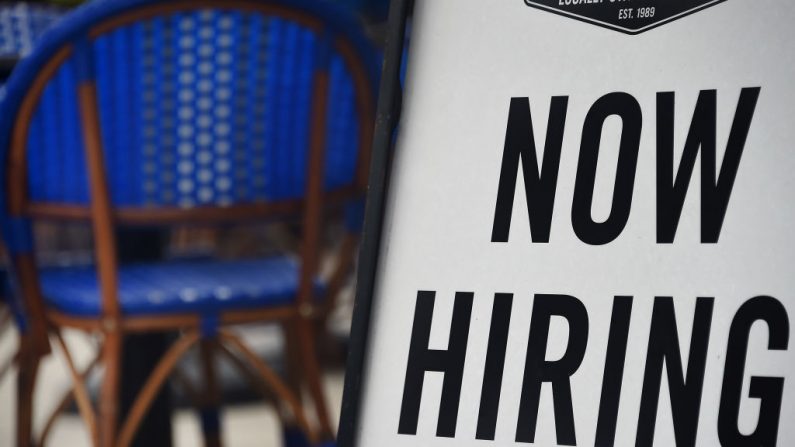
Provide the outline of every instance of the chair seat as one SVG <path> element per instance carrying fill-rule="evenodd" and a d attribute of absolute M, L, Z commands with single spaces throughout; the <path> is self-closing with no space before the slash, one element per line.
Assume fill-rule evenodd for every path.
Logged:
<path fill-rule="evenodd" d="M 206 260 L 173 261 L 165 262 L 119 266 L 119 300 L 123 314 L 132 316 L 189 313 L 211 314 L 229 310 L 270 307 L 290 304 L 294 301 L 298 290 L 299 263 L 290 257 L 276 256 L 262 259 L 225 261 Z M 83 266 L 45 268 L 40 273 L 43 294 L 47 304 L 62 312 L 78 316 L 98 316 L 101 312 L 101 302 L 95 266 Z M 325 285 L 316 280 L 316 296 L 321 296 Z"/>

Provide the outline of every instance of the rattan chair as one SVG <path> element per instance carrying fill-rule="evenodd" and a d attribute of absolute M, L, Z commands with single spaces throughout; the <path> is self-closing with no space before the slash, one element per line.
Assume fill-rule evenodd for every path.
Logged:
<path fill-rule="evenodd" d="M 128 446 L 149 405 L 182 356 L 195 345 L 203 352 L 206 384 L 201 397 L 206 444 L 218 445 L 218 391 L 211 359 L 217 353 L 229 359 L 266 394 L 273 394 L 311 441 L 332 440 L 333 431 L 325 406 L 312 328 L 343 284 L 356 248 L 355 232 L 346 237 L 336 270 L 326 281 L 318 275 L 322 223 L 329 210 L 359 203 L 365 183 L 372 124 L 376 56 L 354 21 L 328 3 L 311 0 L 102 0 L 83 6 L 60 21 L 15 70 L 0 108 L 0 151 L 2 157 L 2 225 L 23 314 L 18 401 L 18 445 L 32 443 L 31 404 L 39 361 L 50 352 L 50 339 L 63 351 L 74 383 L 75 400 L 95 446 Z M 119 265 L 114 231 L 121 226 L 237 223 L 242 221 L 291 220 L 301 224 L 300 251 L 294 255 L 235 261 L 201 260 Z M 36 263 L 31 223 L 38 220 L 82 220 L 92 223 L 96 267 L 43 268 Z M 118 422 L 121 344 L 124 334 L 153 331 L 177 332 L 181 334 L 151 374 L 125 420 Z M 229 326 L 260 321 L 282 323 L 290 339 L 289 363 L 312 397 L 317 423 L 309 424 L 298 389 L 289 386 L 249 349 Z M 86 371 L 77 369 L 60 334 L 65 327 L 100 335 L 101 351 Z M 96 409 L 86 391 L 85 378 L 94 363 L 103 366 L 102 386 Z"/>

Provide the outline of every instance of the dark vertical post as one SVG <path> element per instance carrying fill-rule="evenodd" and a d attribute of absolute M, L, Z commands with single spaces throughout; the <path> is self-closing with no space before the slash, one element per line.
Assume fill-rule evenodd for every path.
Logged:
<path fill-rule="evenodd" d="M 123 344 L 120 421 L 124 420 L 140 390 L 151 372 L 168 347 L 172 335 L 165 333 L 130 334 L 124 337 Z M 169 387 L 162 388 L 142 422 L 130 447 L 149 447 L 154 446 L 171 447 L 173 443 L 171 417 L 172 408 Z M 118 231 L 116 237 L 120 263 L 153 261 L 161 258 L 166 241 L 165 233 L 158 229 L 124 229 Z"/>
<path fill-rule="evenodd" d="M 387 184 L 387 174 L 394 131 L 398 123 L 401 97 L 400 74 L 407 19 L 414 1 L 408 0 L 393 0 L 390 5 L 389 18 L 384 56 L 384 64 L 380 87 L 369 179 L 365 221 L 359 260 L 358 284 L 351 328 L 350 348 L 348 357 L 344 392 L 338 436 L 338 445 L 342 447 L 354 447 L 356 430 L 359 419 L 364 365 L 367 346 L 372 297 L 375 286 L 375 274 L 377 269 Z"/>

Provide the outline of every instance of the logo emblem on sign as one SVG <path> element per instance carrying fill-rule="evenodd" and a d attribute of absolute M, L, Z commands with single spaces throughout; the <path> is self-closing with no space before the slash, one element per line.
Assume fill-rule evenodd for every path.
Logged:
<path fill-rule="evenodd" d="M 629 34 L 638 34 L 672 21 L 679 19 L 717 4 L 726 0 L 524 0 L 527 5 L 536 8 Z"/>

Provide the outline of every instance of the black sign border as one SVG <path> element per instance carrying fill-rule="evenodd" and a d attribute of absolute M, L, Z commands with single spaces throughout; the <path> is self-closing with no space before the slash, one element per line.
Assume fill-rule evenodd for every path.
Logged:
<path fill-rule="evenodd" d="M 414 0 L 392 0 L 390 6 L 381 79 L 377 107 L 365 212 L 365 219 L 358 261 L 357 283 L 347 362 L 342 406 L 338 434 L 338 447 L 355 447 L 360 420 L 364 377 L 369 340 L 371 315 L 381 244 L 382 232 L 395 132 L 399 123 L 402 98 L 402 89 L 400 80 L 408 18 L 413 11 Z"/>
<path fill-rule="evenodd" d="M 715 0 L 668 18 L 659 22 L 654 23 L 637 30 L 633 30 L 625 28 L 579 15 L 535 3 L 531 0 L 524 0 L 525 5 L 532 8 L 558 15 L 615 31 L 630 35 L 637 35 L 642 33 L 683 18 L 695 13 L 719 4 L 727 0 Z"/>

